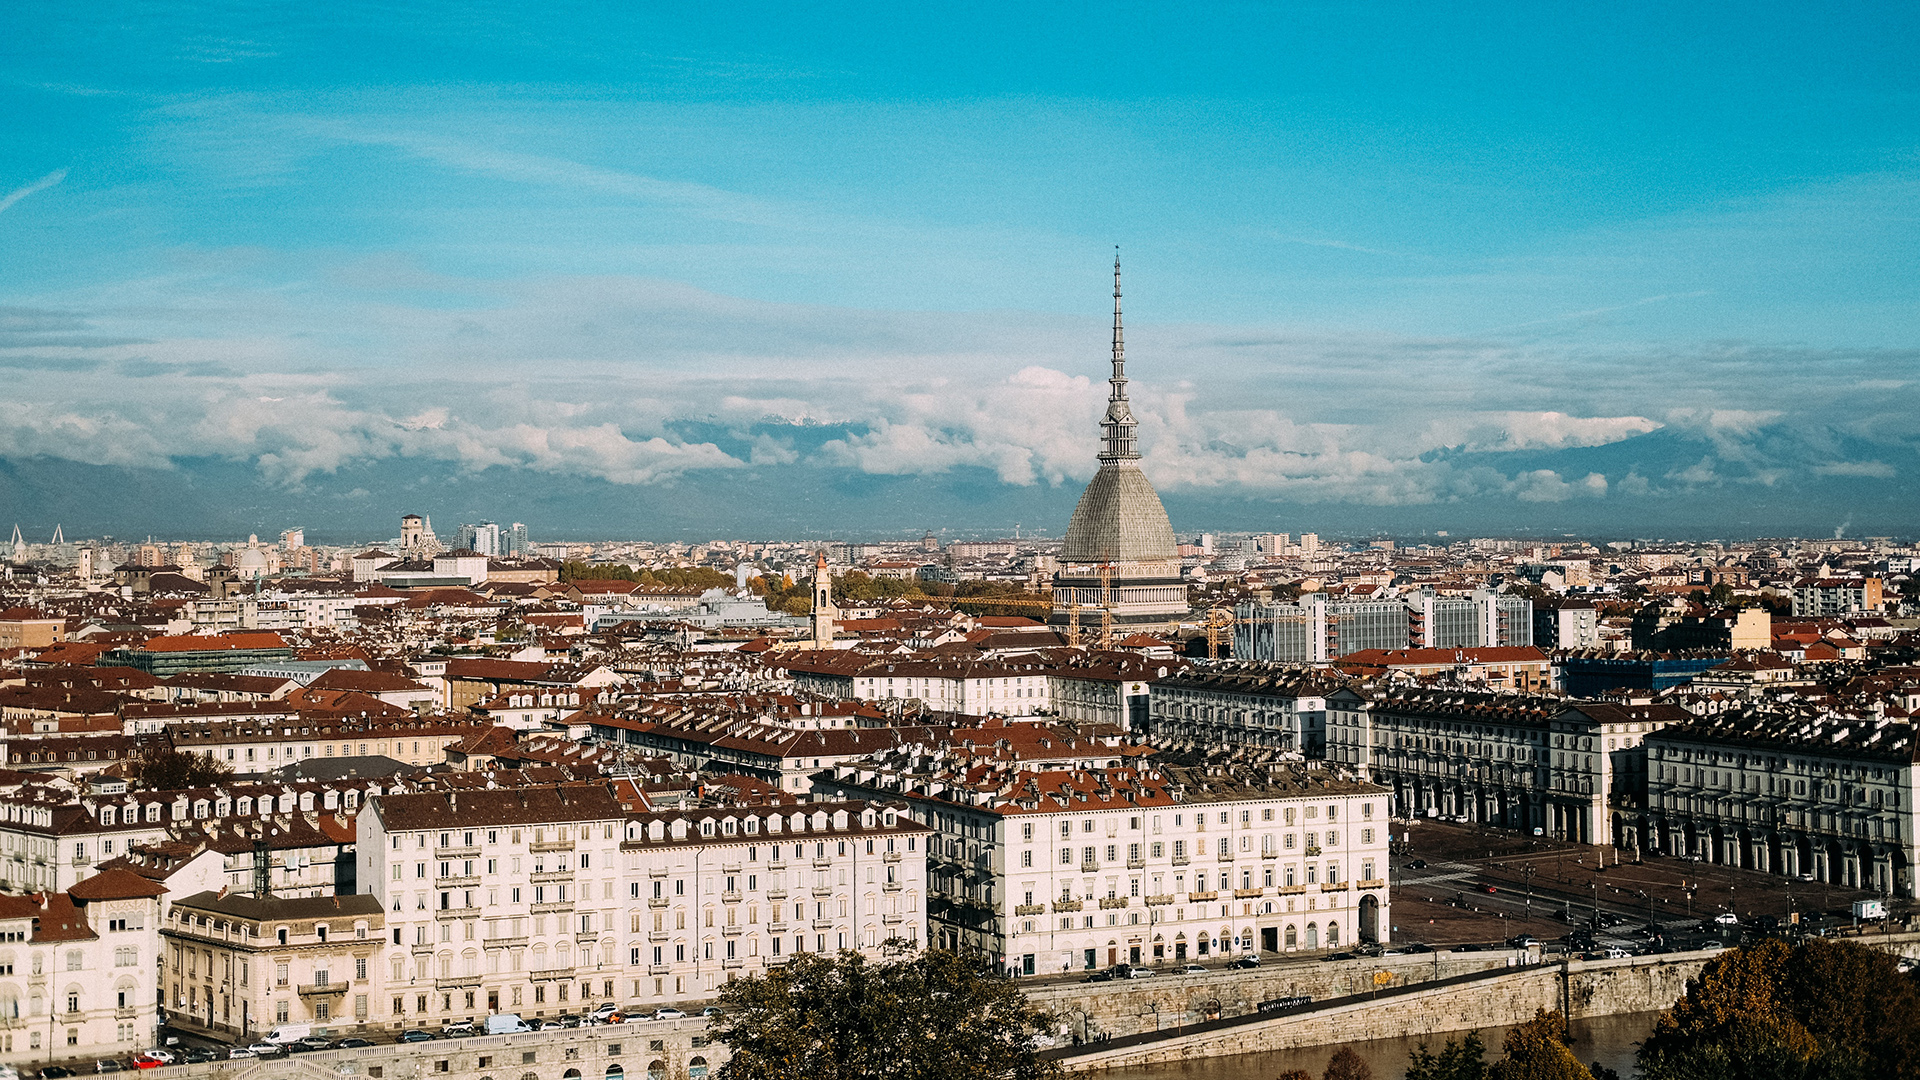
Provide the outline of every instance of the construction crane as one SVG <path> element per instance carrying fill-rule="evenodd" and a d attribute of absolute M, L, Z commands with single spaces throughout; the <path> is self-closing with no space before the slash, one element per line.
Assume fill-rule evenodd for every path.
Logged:
<path fill-rule="evenodd" d="M 1216 607 L 1208 611 L 1206 620 L 1207 650 L 1208 657 L 1214 659 L 1229 659 L 1232 655 L 1232 642 L 1231 631 L 1236 619 L 1231 609 Z"/>
<path fill-rule="evenodd" d="M 1113 642 L 1114 616 L 1114 605 L 1112 584 L 1113 566 L 1109 563 L 1102 563 L 1099 567 L 1099 577 L 1101 585 L 1101 623 L 1100 642 L 1103 647 L 1110 647 Z"/>

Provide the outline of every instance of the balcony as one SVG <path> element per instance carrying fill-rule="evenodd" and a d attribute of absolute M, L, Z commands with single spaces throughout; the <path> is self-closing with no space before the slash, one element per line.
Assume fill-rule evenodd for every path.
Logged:
<path fill-rule="evenodd" d="M 1018 917 L 1037 915 L 1045 913 L 1045 905 L 1039 904 L 1022 904 L 1015 907 L 1014 913 Z"/>
<path fill-rule="evenodd" d="M 556 871 L 538 872 L 529 875 L 529 879 L 532 883 L 543 884 L 560 882 L 564 883 L 571 882 L 575 874 L 569 870 L 554 870 Z"/>
<path fill-rule="evenodd" d="M 478 987 L 482 980 L 482 976 L 478 974 L 465 976 L 438 978 L 434 984 L 436 990 L 454 990 Z M 571 976 L 570 968 L 565 975 Z"/>
<path fill-rule="evenodd" d="M 891 863 L 900 861 L 902 857 L 901 853 L 897 851 L 888 851 L 883 854 L 883 861 Z"/>
<path fill-rule="evenodd" d="M 1190 891 L 1187 895 L 1188 902 L 1196 902 L 1211 901 L 1217 899 L 1218 895 L 1218 890 L 1207 890 L 1205 891 Z"/>
<path fill-rule="evenodd" d="M 1303 852 L 1308 857 L 1321 855 L 1321 847 L 1317 844 L 1308 844 Z"/>
<path fill-rule="evenodd" d="M 1230 852 L 1221 852 L 1217 854 L 1216 859 L 1220 862 L 1230 862 L 1235 860 L 1236 854 Z"/>
<path fill-rule="evenodd" d="M 1293 895 L 1304 894 L 1307 890 L 1307 885 L 1287 885 L 1276 888 L 1276 895 Z"/>
<path fill-rule="evenodd" d="M 775 920 L 769 922 L 767 925 L 769 932 L 777 934 L 786 932 L 790 927 L 788 923 L 783 920 Z"/>
<path fill-rule="evenodd" d="M 1252 888 L 1237 889 L 1233 890 L 1233 897 L 1236 899 L 1244 899 L 1262 897 L 1265 893 L 1265 889 L 1256 887 Z"/>
<path fill-rule="evenodd" d="M 776 857 L 769 860 L 766 866 L 769 871 L 785 871 L 787 864 L 784 859 Z M 664 875 L 664 871 L 659 872 Z"/>
<path fill-rule="evenodd" d="M 669 901 L 667 897 L 656 896 L 647 899 L 647 907 L 656 909 L 668 907 Z"/>
<path fill-rule="evenodd" d="M 139 1011 L 137 1007 L 116 1007 L 115 1012 L 116 1019 L 132 1019 L 136 1017 Z M 0 1021 L 0 1026 L 5 1026 L 9 1027 L 17 1021 Z"/>
<path fill-rule="evenodd" d="M 743 967 L 745 959 L 736 957 L 734 958 L 727 958 L 722 961 L 722 965 L 723 969 L 737 969 Z"/>
<path fill-rule="evenodd" d="M 536 903 L 530 906 L 531 913 L 538 914 L 569 912 L 574 911 L 574 901 L 555 901 L 544 903 Z M 477 915 L 479 909 L 473 909 Z"/>
<path fill-rule="evenodd" d="M 1169 893 L 1167 894 L 1160 894 L 1150 895 L 1145 898 L 1146 904 L 1150 906 L 1163 906 L 1172 904 L 1176 898 L 1174 894 Z"/>
<path fill-rule="evenodd" d="M 500 937 L 485 939 L 482 944 L 486 948 L 515 948 L 526 947 L 529 942 L 528 936 L 518 936 L 516 937 Z"/>
<path fill-rule="evenodd" d="M 1347 891 L 1349 887 L 1347 882 L 1329 882 L 1321 885 L 1321 890 L 1323 893 L 1330 892 L 1338 892 Z"/>
<path fill-rule="evenodd" d="M 1052 909 L 1055 913 L 1070 912 L 1078 912 L 1083 910 L 1084 905 L 1083 901 L 1073 900 L 1075 901 L 1057 901 L 1052 904 Z"/>
<path fill-rule="evenodd" d="M 673 971 L 671 965 L 665 964 L 650 964 L 647 970 L 650 975 L 664 975 L 669 974 Z"/>
<path fill-rule="evenodd" d="M 1098 861 L 1084 861 L 1080 867 L 1081 872 L 1086 873 L 1090 873 L 1097 872 L 1100 868 Z"/>
<path fill-rule="evenodd" d="M 1276 859 L 1279 857 L 1279 853 L 1274 850 L 1263 850 L 1260 854 L 1261 859 Z"/>
<path fill-rule="evenodd" d="M 532 981 L 538 982 L 545 981 L 563 981 L 570 980 L 574 974 L 574 968 L 550 968 L 528 971 L 528 978 Z"/>
<path fill-rule="evenodd" d="M 830 886 L 816 886 L 811 889 L 811 894 L 817 898 L 822 898 L 831 896 L 833 891 Z"/>
<path fill-rule="evenodd" d="M 480 857 L 481 850 L 478 845 L 434 849 L 434 858 L 440 860 L 448 860 Z"/>
<path fill-rule="evenodd" d="M 726 937 L 738 937 L 742 932 L 742 927 L 738 924 L 727 924 L 722 927 L 722 934 Z"/>
<path fill-rule="evenodd" d="M 900 882 L 896 881 L 888 881 L 883 883 L 883 891 L 888 892 L 899 892 L 902 886 Z"/>
<path fill-rule="evenodd" d="M 903 916 L 896 913 L 887 913 L 882 916 L 883 924 L 890 925 L 896 925 L 902 922 Z"/>
<path fill-rule="evenodd" d="M 770 900 L 777 901 L 785 899 L 788 894 L 786 889 L 782 888 L 772 888 L 765 891 L 766 897 Z"/>
<path fill-rule="evenodd" d="M 834 860 L 830 857 L 820 857 L 812 860 L 812 864 L 815 869 L 830 869 L 834 864 Z"/>
<path fill-rule="evenodd" d="M 648 878 L 665 878 L 668 873 L 667 869 L 662 867 L 654 867 L 648 869 Z"/>
<path fill-rule="evenodd" d="M 726 891 L 721 894 L 721 902 L 730 904 L 739 903 L 743 900 L 743 893 L 737 891 Z"/>
<path fill-rule="evenodd" d="M 725 874 L 738 874 L 742 872 L 742 864 L 737 859 L 731 862 L 723 862 L 721 872 Z"/>
<path fill-rule="evenodd" d="M 477 887 L 480 883 L 480 878 L 476 875 L 468 875 L 466 876 L 457 876 L 435 879 L 435 887 L 442 888 Z"/>
<path fill-rule="evenodd" d="M 410 947 L 411 953 L 416 956 L 430 956 L 435 952 L 433 943 L 415 942 Z M 519 939 L 524 943 L 526 938 Z"/>
<path fill-rule="evenodd" d="M 1357 882 L 1356 887 L 1360 889 L 1372 889 L 1383 888 L 1387 886 L 1387 882 L 1383 879 L 1369 878 Z"/>
<path fill-rule="evenodd" d="M 1176 855 L 1172 857 L 1171 861 L 1174 866 L 1184 866 L 1190 864 L 1190 859 L 1184 855 Z"/>
<path fill-rule="evenodd" d="M 575 843 L 572 839 L 564 840 L 542 841 L 529 844 L 529 850 L 536 853 L 570 851 L 574 850 Z"/>
<path fill-rule="evenodd" d="M 443 920 L 477 918 L 481 915 L 481 909 L 477 907 L 440 908 L 434 912 L 435 919 Z M 539 911 L 540 907 L 536 904 L 534 911 Z"/>
<path fill-rule="evenodd" d="M 304 997 L 339 995 L 347 992 L 351 984 L 346 982 L 330 982 L 325 983 L 299 984 L 296 988 L 297 995 Z"/>
<path fill-rule="evenodd" d="M 1128 898 L 1124 897 L 1109 897 L 1100 899 L 1099 904 L 1100 909 L 1123 909 L 1128 907 L 1130 902 Z"/>
<path fill-rule="evenodd" d="M 831 929 L 835 924 L 833 918 L 817 918 L 811 921 L 813 929 L 818 930 L 822 930 Z"/>
<path fill-rule="evenodd" d="M 1137 858 L 1129 858 L 1126 863 L 1127 869 L 1143 869 L 1146 865 L 1145 859 Z"/>

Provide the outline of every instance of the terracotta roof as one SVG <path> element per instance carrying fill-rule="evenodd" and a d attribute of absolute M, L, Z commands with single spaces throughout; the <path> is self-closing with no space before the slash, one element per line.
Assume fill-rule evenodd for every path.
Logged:
<path fill-rule="evenodd" d="M 140 647 L 146 652 L 171 652 L 276 649 L 287 648 L 286 642 L 275 632 L 243 632 L 212 636 L 174 635 L 151 638 Z"/>
<path fill-rule="evenodd" d="M 163 885 L 125 869 L 116 868 L 103 871 L 77 883 L 68 890 L 70 895 L 84 901 L 97 901 L 159 896 L 168 891 Z"/>

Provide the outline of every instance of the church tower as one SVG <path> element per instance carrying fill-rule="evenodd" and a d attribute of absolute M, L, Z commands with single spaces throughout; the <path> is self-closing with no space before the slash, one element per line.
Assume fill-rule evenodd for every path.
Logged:
<path fill-rule="evenodd" d="M 1175 539 L 1159 497 L 1139 467 L 1137 428 L 1128 397 L 1121 306 L 1120 262 L 1116 254 L 1114 269 L 1114 310 L 1109 401 L 1100 424 L 1102 436 L 1098 471 L 1083 493 L 1066 532 L 1060 558 L 1064 568 L 1055 576 L 1052 624 L 1067 629 L 1069 636 L 1085 642 L 1090 629 L 1103 644 L 1133 631 L 1161 632 L 1173 629 L 1190 613 Z"/>
<path fill-rule="evenodd" d="M 835 620 L 838 614 L 831 597 L 831 578 L 824 552 L 817 555 L 812 582 L 812 619 L 813 649 L 832 648 Z"/>

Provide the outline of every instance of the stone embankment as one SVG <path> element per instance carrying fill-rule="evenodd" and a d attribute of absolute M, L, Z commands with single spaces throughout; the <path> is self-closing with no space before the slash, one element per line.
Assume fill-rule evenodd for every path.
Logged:
<path fill-rule="evenodd" d="M 1416 982 L 1382 965 L 1394 979 L 1381 979 L 1379 991 L 1326 997 L 1317 994 L 1313 1003 L 1270 1012 L 1222 1013 L 1217 1020 L 1170 1006 L 1182 1002 L 1182 993 L 1164 993 L 1160 1011 L 1132 985 L 1116 989 L 1111 1007 L 1096 1003 L 1071 1006 L 1083 1012 L 1061 1014 L 1073 1026 L 1083 1014 L 1110 1015 L 1139 1034 L 1113 1032 L 1111 1038 L 1093 1041 L 1051 1052 L 1071 1072 L 1389 1038 L 1440 1038 L 1448 1033 L 1522 1023 L 1540 1009 L 1556 1009 L 1573 1018 L 1652 1012 L 1667 1008 L 1685 992 L 1687 984 L 1718 952 L 1693 952 L 1620 959 L 1486 968 Z M 1920 956 L 1920 932 L 1860 939 L 1911 958 Z M 1123 1011 L 1143 1005 L 1147 1013 L 1126 1022 Z M 1337 985 L 1343 976 L 1329 971 L 1330 981 Z M 1356 960 L 1339 966 L 1350 967 L 1370 963 Z M 1183 988 L 1187 1002 L 1195 991 Z M 1183 1019 L 1168 1021 L 1175 1011 Z"/>

